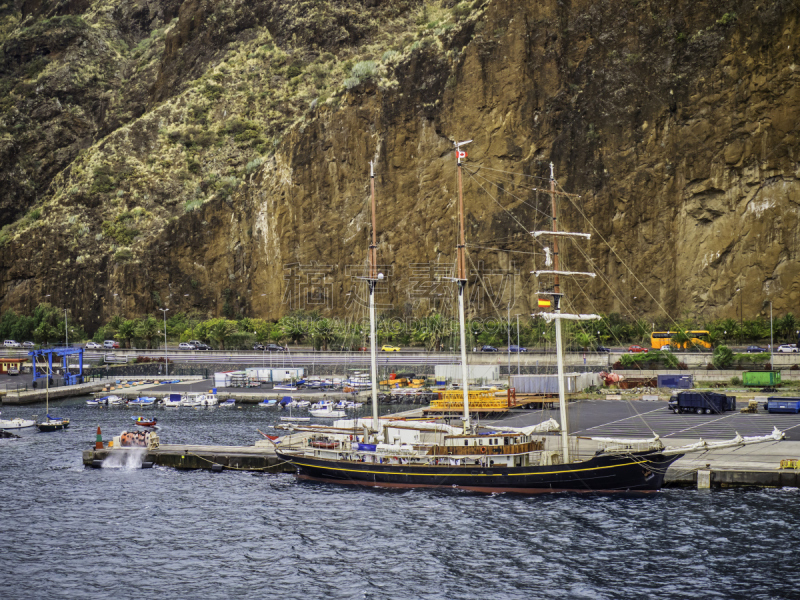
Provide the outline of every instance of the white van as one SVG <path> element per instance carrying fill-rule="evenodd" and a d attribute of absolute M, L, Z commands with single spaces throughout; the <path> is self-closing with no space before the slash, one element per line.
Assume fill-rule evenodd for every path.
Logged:
<path fill-rule="evenodd" d="M 4 343 L 4 347 L 18 348 L 22 346 L 21 345 L 20 343 L 14 340 L 5 340 Z"/>

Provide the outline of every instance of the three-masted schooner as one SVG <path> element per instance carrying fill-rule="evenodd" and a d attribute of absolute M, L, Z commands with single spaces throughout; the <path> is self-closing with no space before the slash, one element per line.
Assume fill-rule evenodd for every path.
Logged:
<path fill-rule="evenodd" d="M 278 448 L 277 456 L 296 465 L 300 478 L 337 483 L 387 487 L 454 488 L 485 492 L 543 493 L 561 491 L 603 493 L 657 491 L 662 487 L 667 468 L 685 453 L 680 449 L 665 449 L 660 439 L 607 441 L 606 447 L 587 459 L 574 461 L 570 455 L 566 398 L 564 394 L 563 355 L 560 323 L 562 319 L 592 319 L 595 315 L 569 315 L 561 313 L 560 276 L 585 274 L 559 271 L 557 239 L 568 234 L 558 231 L 555 218 L 551 232 L 533 232 L 534 236 L 552 235 L 554 244 L 554 270 L 535 273 L 554 277 L 555 284 L 549 293 L 555 311 L 542 315 L 556 323 L 561 426 L 561 447 L 557 450 L 547 448 L 543 437 L 535 434 L 550 430 L 550 422 L 525 428 L 493 427 L 491 431 L 479 432 L 470 419 L 466 348 L 464 299 L 467 281 L 465 257 L 464 211 L 462 185 L 462 146 L 468 142 L 455 143 L 457 165 L 459 221 L 456 268 L 462 366 L 463 414 L 461 429 L 440 423 L 379 420 L 377 390 L 374 292 L 377 280 L 374 172 L 371 168 L 372 235 L 368 255 L 368 276 L 372 373 L 372 420 L 360 420 L 341 428 L 328 427 L 315 430 L 331 443 L 323 444 L 311 437 L 302 448 Z M 732 443 L 752 443 L 752 439 L 739 439 Z M 551 166 L 551 192 L 555 184 Z"/>

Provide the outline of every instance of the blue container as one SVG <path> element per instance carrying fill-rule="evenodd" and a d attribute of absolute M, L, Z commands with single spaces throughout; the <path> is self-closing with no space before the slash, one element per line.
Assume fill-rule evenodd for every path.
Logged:
<path fill-rule="evenodd" d="M 215 387 L 216 388 L 212 388 L 212 394 L 217 394 L 217 388 Z"/>
<path fill-rule="evenodd" d="M 768 397 L 767 407 L 769 413 L 791 413 L 793 414 L 800 413 L 800 398 L 792 398 Z"/>
<path fill-rule="evenodd" d="M 692 375 L 684 375 L 666 374 L 664 375 L 658 375 L 658 379 L 657 384 L 659 388 L 688 389 L 693 389 L 693 379 Z"/>
<path fill-rule="evenodd" d="M 360 443 L 358 444 L 357 445 L 357 451 L 373 451 L 373 453 L 376 449 L 376 445 L 374 444 L 368 444 Z"/>

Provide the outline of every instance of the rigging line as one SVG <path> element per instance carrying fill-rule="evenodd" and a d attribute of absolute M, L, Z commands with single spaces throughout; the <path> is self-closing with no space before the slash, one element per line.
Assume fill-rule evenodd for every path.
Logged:
<path fill-rule="evenodd" d="M 529 233 L 528 229 L 507 209 L 501 205 L 497 199 L 489 193 L 486 189 L 480 182 L 476 181 L 477 185 L 494 201 L 497 205 L 511 217 L 513 221 L 517 223 L 526 233 Z M 466 172 L 475 179 L 474 175 L 469 171 Z"/>
<path fill-rule="evenodd" d="M 577 204 L 570 197 L 569 200 L 576 209 L 588 223 L 601 240 L 610 250 L 626 269 L 634 279 L 645 291 L 648 295 L 674 325 L 678 325 L 674 318 L 668 313 L 664 307 L 652 294 L 646 286 L 639 279 L 634 272 L 621 257 L 607 240 L 603 236 Z"/>
<path fill-rule="evenodd" d="M 530 207 L 541 214 L 546 218 L 550 218 L 549 214 L 539 208 L 516 196 L 505 188 L 500 186 L 499 184 L 479 174 L 479 173 L 466 170 L 467 173 L 474 178 L 476 176 L 493 185 L 506 193 L 516 200 Z M 505 211 L 511 213 L 501 205 L 501 206 Z M 481 186 L 484 191 L 487 190 Z M 495 198 L 495 202 L 499 203 Z M 527 228 L 525 228 L 527 233 Z M 534 188 L 535 191 L 538 191 Z"/>
<path fill-rule="evenodd" d="M 535 255 L 538 253 L 517 250 L 513 250 L 497 248 L 493 248 L 479 245 L 475 244 L 466 244 L 466 246 L 470 247 L 503 252 L 512 253 L 519 253 L 526 254 Z"/>
<path fill-rule="evenodd" d="M 620 304 L 634 321 L 636 321 L 636 317 L 632 310 L 625 302 L 615 291 L 612 287 L 606 275 L 601 272 L 596 270 L 596 276 L 600 278 L 606 285 L 612 294 L 620 303 Z M 595 264 L 592 258 L 586 254 L 586 253 L 579 245 L 575 245 L 578 251 L 587 261 L 590 267 L 594 269 L 596 268 Z"/>
<path fill-rule="evenodd" d="M 482 169 L 502 173 L 513 175 L 518 175 L 524 177 L 543 180 L 544 181 L 549 181 L 549 178 L 540 176 L 532 175 L 528 175 L 524 173 L 504 170 L 500 169 L 495 169 L 482 165 L 478 168 Z"/>
<path fill-rule="evenodd" d="M 493 296 L 489 292 L 484 280 L 472 259 L 471 255 L 467 254 L 470 264 L 475 270 L 477 276 L 484 290 L 487 294 L 494 309 L 497 314 L 498 318 L 502 319 L 502 316 L 496 304 L 495 304 Z"/>

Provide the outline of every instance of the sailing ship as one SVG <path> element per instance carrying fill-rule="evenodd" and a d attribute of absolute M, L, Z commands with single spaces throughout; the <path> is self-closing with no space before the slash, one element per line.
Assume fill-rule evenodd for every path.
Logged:
<path fill-rule="evenodd" d="M 532 232 L 536 236 L 551 234 L 554 246 L 552 270 L 536 273 L 553 277 L 555 285 L 548 293 L 552 300 L 553 312 L 542 316 L 555 321 L 561 424 L 549 422 L 524 428 L 492 427 L 492 431 L 480 431 L 470 419 L 464 303 L 467 282 L 465 256 L 464 212 L 462 188 L 462 146 L 469 142 L 455 143 L 458 184 L 459 234 L 456 269 L 461 351 L 463 404 L 462 428 L 455 428 L 445 424 L 401 421 L 382 421 L 378 419 L 374 291 L 377 280 L 374 172 L 371 167 L 372 241 L 369 250 L 367 283 L 369 291 L 372 399 L 372 420 L 358 420 L 327 428 L 319 428 L 302 448 L 276 450 L 279 457 L 296 465 L 299 478 L 342 484 L 388 487 L 454 488 L 482 492 L 544 493 L 548 492 L 631 493 L 661 490 L 668 467 L 684 455 L 685 450 L 665 448 L 657 436 L 648 440 L 601 440 L 602 447 L 592 457 L 573 460 L 570 450 L 567 405 L 565 397 L 561 319 L 590 320 L 596 316 L 562 314 L 559 276 L 587 274 L 559 271 L 557 239 L 567 233 L 558 231 L 554 208 L 551 232 Z M 554 450 L 547 447 L 545 438 L 536 434 L 560 428 L 560 449 Z M 782 432 L 763 438 L 737 438 L 729 444 L 737 445 L 782 439 Z M 555 197 L 555 182 L 551 165 L 551 196 Z"/>
<path fill-rule="evenodd" d="M 49 432 L 66 429 L 70 423 L 69 419 L 53 417 L 49 414 L 49 383 L 52 376 L 52 366 L 48 364 L 46 375 L 46 419 L 40 422 L 37 417 L 35 425 L 40 432 Z"/>

